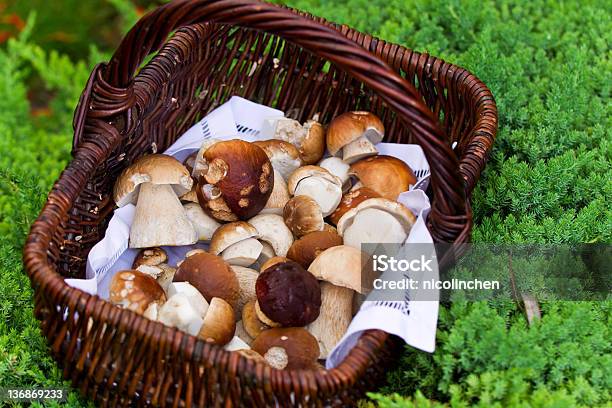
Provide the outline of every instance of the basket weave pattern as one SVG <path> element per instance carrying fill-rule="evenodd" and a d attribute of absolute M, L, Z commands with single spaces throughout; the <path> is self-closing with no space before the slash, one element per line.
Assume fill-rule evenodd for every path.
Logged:
<path fill-rule="evenodd" d="M 282 110 L 301 122 L 319 113 L 322 124 L 343 111 L 361 109 L 377 113 L 385 124 L 387 142 L 421 144 L 432 169 L 430 230 L 436 241 L 467 242 L 471 228 L 470 194 L 483 169 L 497 129 L 497 112 L 493 97 L 484 84 L 466 70 L 443 61 L 309 15 L 252 0 L 199 0 L 171 2 L 143 18 L 126 37 L 110 62 L 95 67 L 75 113 L 73 159 L 52 190 L 38 220 L 33 224 L 24 252 L 24 261 L 35 291 L 35 313 L 65 374 L 81 391 L 103 405 L 144 404 L 181 406 L 252 405 L 349 405 L 382 378 L 400 344 L 390 336 L 378 330 L 367 331 L 340 366 L 330 371 L 278 371 L 208 344 L 175 329 L 151 321 L 66 285 L 64 277 L 83 277 L 88 250 L 102 238 L 114 207 L 111 188 L 122 169 L 144 154 L 163 151 L 200 118 L 235 94 Z M 147 55 L 159 51 L 145 66 L 141 66 Z"/>

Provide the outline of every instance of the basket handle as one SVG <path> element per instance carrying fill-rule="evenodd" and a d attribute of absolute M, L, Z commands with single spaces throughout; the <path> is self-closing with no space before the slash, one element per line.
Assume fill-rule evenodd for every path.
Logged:
<path fill-rule="evenodd" d="M 275 34 L 334 63 L 379 94 L 382 98 L 398 115 L 422 147 L 431 166 L 435 197 L 429 222 L 442 222 L 436 229 L 443 232 L 437 239 L 441 241 L 449 240 L 464 230 L 466 211 L 464 184 L 459 171 L 459 162 L 451 149 L 437 120 L 430 109 L 424 103 L 421 96 L 415 87 L 392 70 L 389 65 L 334 29 L 304 17 L 287 9 L 256 0 L 176 0 L 154 10 L 142 18 L 128 33 L 97 80 L 106 83 L 103 101 L 108 101 L 106 113 L 117 113 L 128 108 L 110 102 L 109 95 L 121 96 L 125 100 L 131 93 L 134 76 L 146 56 L 162 48 L 170 33 L 184 26 L 207 22 L 237 25 Z M 107 116 L 101 112 L 95 107 L 88 113 L 93 116 Z"/>

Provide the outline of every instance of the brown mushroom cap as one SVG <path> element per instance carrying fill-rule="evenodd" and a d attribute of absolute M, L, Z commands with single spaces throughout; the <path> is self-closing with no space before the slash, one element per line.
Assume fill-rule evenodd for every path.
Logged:
<path fill-rule="evenodd" d="M 299 237 L 309 233 L 322 230 L 324 226 L 323 214 L 319 205 L 312 197 L 301 195 L 292 198 L 288 201 L 283 210 L 284 221 L 294 235 Z"/>
<path fill-rule="evenodd" d="M 166 251 L 161 248 L 157 247 L 147 248 L 143 249 L 139 252 L 134 260 L 132 265 L 132 269 L 137 269 L 140 265 L 155 266 L 167 262 L 168 257 Z"/>
<path fill-rule="evenodd" d="M 326 141 L 324 127 L 319 123 L 313 120 L 309 120 L 302 126 L 306 132 L 306 135 L 302 141 L 299 150 L 304 164 L 314 164 L 320 160 L 324 154 Z"/>
<path fill-rule="evenodd" d="M 371 275 L 367 257 L 358 249 L 344 245 L 339 245 L 327 249 L 319 254 L 313 262 L 309 265 L 308 271 L 318 279 L 331 283 L 335 285 L 352 289 L 360 293 L 364 292 L 363 284 L 367 282 L 362 281 Z"/>
<path fill-rule="evenodd" d="M 367 134 L 372 143 L 377 143 L 381 141 L 384 134 L 384 126 L 381 120 L 373 113 L 360 111 L 347 112 L 333 119 L 328 126 L 327 135 L 327 147 L 331 155 L 335 155 L 345 146 L 350 143 Z"/>
<path fill-rule="evenodd" d="M 204 203 L 200 202 L 213 216 L 217 216 L 207 203 L 214 198 L 222 198 L 232 214 L 236 215 L 240 219 L 248 219 L 260 212 L 264 207 L 272 191 L 274 179 L 272 166 L 265 152 L 258 145 L 235 139 L 215 143 L 206 150 L 203 155 L 208 165 L 207 173 L 203 177 L 208 185 L 216 187 L 220 195 L 201 194 Z M 200 187 L 204 188 L 203 179 L 199 180 Z"/>
<path fill-rule="evenodd" d="M 257 337 L 261 332 L 270 328 L 270 326 L 261 321 L 258 317 L 256 310 L 256 300 L 252 300 L 246 304 L 242 310 L 242 322 L 244 329 L 251 338 Z"/>
<path fill-rule="evenodd" d="M 231 268 L 221 257 L 208 253 L 198 253 L 185 259 L 179 267 L 174 277 L 174 282 L 179 282 L 184 281 L 188 282 L 201 292 L 209 303 L 215 296 L 224 299 L 234 308 L 238 304 L 240 290 L 239 283 L 235 274 Z"/>
<path fill-rule="evenodd" d="M 357 177 L 364 187 L 372 189 L 383 197 L 392 200 L 396 200 L 401 193 L 409 190 L 409 186 L 416 183 L 416 178 L 412 170 L 406 163 L 399 159 L 391 156 L 379 155 L 380 156 L 369 157 L 358 161 L 352 164 L 349 173 Z"/>
<path fill-rule="evenodd" d="M 341 217 L 348 211 L 353 208 L 354 208 L 362 202 L 370 198 L 377 198 L 382 196 L 373 190 L 367 187 L 362 187 L 355 190 L 351 191 L 344 195 L 338 207 L 330 217 L 330 221 L 336 226 Z"/>
<path fill-rule="evenodd" d="M 260 273 L 264 271 L 272 266 L 276 264 L 285 262 L 289 261 L 289 259 L 285 257 L 281 256 L 274 256 L 263 263 L 260 267 Z"/>
<path fill-rule="evenodd" d="M 151 276 L 136 270 L 127 270 L 116 273 L 112 278 L 109 290 L 109 301 L 114 304 L 135 312 L 139 314 L 143 314 L 150 304 L 155 303 L 159 305 L 163 304 L 166 300 L 166 296 L 162 288 L 156 280 Z"/>
<path fill-rule="evenodd" d="M 162 154 L 150 154 L 137 159 L 131 166 L 123 170 L 114 187 L 113 197 L 117 205 L 121 207 L 131 203 L 136 205 L 139 189 L 139 185 L 143 183 L 149 183 L 157 185 L 170 185 L 178 197 L 190 191 L 193 185 L 193 181 L 187 169 L 177 160 L 174 157 Z"/>
<path fill-rule="evenodd" d="M 229 303 L 221 298 L 215 297 L 211 301 L 203 321 L 203 324 L 197 336 L 208 342 L 220 345 L 224 345 L 228 343 L 232 340 L 236 328 L 236 324 L 234 316 L 234 311 Z"/>
<path fill-rule="evenodd" d="M 276 264 L 267 269 L 260 274 L 256 282 L 256 292 L 259 308 L 270 320 L 286 327 L 299 327 L 304 326 L 318 318 L 321 302 L 321 294 L 319 284 L 316 278 L 296 262 L 290 261 Z"/>
<path fill-rule="evenodd" d="M 342 245 L 342 239 L 336 232 L 330 231 L 317 231 L 305 235 L 293 243 L 286 256 L 300 264 L 307 269 L 314 259 L 323 251 L 334 246 Z"/>
<path fill-rule="evenodd" d="M 237 221 L 231 223 L 225 224 L 215 230 L 211 239 L 209 250 L 212 254 L 218 255 L 230 246 L 246 239 L 251 238 L 258 238 L 258 232 L 256 228 L 244 221 Z"/>
<path fill-rule="evenodd" d="M 292 328 L 275 328 L 261 332 L 253 341 L 251 346 L 254 351 L 264 356 L 265 360 L 273 367 L 279 369 L 306 369 L 312 367 L 316 361 L 319 355 L 319 346 L 317 340 L 303 328 L 290 327 Z"/>

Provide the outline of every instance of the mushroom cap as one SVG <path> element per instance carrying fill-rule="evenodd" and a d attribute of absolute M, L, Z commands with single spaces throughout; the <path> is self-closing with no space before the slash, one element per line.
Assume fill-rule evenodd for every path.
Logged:
<path fill-rule="evenodd" d="M 289 328 L 275 328 L 263 331 L 253 340 L 251 347 L 254 351 L 262 355 L 271 366 L 278 369 L 306 369 L 311 367 L 316 361 L 319 355 L 319 346 L 317 341 L 307 330 L 297 327 Z"/>
<path fill-rule="evenodd" d="M 233 338 L 236 327 L 235 315 L 232 306 L 222 298 L 214 297 L 211 301 L 203 321 L 203 324 L 197 336 L 207 342 L 219 345 L 224 345 L 230 342 Z"/>
<path fill-rule="evenodd" d="M 313 198 L 303 195 L 292 197 L 283 208 L 283 216 L 286 224 L 294 234 L 299 237 L 314 231 L 321 231 L 324 227 L 323 213 L 320 206 Z"/>
<path fill-rule="evenodd" d="M 327 147 L 331 155 L 336 155 L 343 147 L 364 135 L 374 144 L 378 143 L 383 140 L 384 132 L 384 126 L 381 120 L 373 113 L 361 111 L 355 111 L 351 112 L 347 112 L 333 119 L 328 126 L 327 135 Z"/>
<path fill-rule="evenodd" d="M 344 214 L 364 201 L 371 198 L 377 198 L 381 195 L 371 189 L 367 187 L 362 187 L 357 189 L 356 189 L 349 192 L 344 195 L 338 207 L 330 217 L 330 221 L 335 225 L 337 225 L 340 219 Z"/>
<path fill-rule="evenodd" d="M 322 157 L 324 153 L 326 144 L 325 131 L 324 127 L 318 122 L 313 120 L 309 120 L 302 126 L 306 132 L 306 135 L 302 141 L 299 148 L 300 154 L 304 164 L 313 164 L 319 161 Z"/>
<path fill-rule="evenodd" d="M 307 269 L 317 256 L 323 251 L 331 247 L 341 245 L 343 243 L 342 239 L 337 232 L 329 231 L 317 231 L 305 235 L 294 242 L 287 253 L 288 258 L 297 262 Z"/>
<path fill-rule="evenodd" d="M 271 327 L 260 320 L 257 314 L 256 307 L 256 300 L 252 300 L 246 304 L 242 310 L 242 323 L 245 330 L 250 337 L 253 338 L 257 337 L 261 332 L 270 328 Z"/>
<path fill-rule="evenodd" d="M 155 266 L 167 262 L 168 257 L 166 251 L 159 247 L 155 247 L 151 248 L 147 248 L 143 249 L 139 252 L 134 260 L 132 265 L 132 269 L 137 269 L 140 265 Z"/>
<path fill-rule="evenodd" d="M 109 299 L 111 303 L 140 314 L 144 313 L 151 303 L 163 304 L 166 300 L 166 296 L 162 288 L 156 280 L 148 274 L 135 270 L 126 270 L 118 272 L 114 275 L 111 281 L 109 291 Z"/>
<path fill-rule="evenodd" d="M 262 148 L 269 158 L 274 170 L 278 171 L 285 180 L 288 178 L 291 173 L 302 165 L 302 161 L 300 157 L 300 152 L 296 146 L 286 141 L 277 139 L 269 139 L 271 140 L 256 141 L 252 143 Z"/>
<path fill-rule="evenodd" d="M 248 219 L 260 212 L 264 207 L 272 191 L 274 180 L 272 165 L 265 152 L 255 144 L 246 142 L 242 140 L 236 139 L 218 142 L 208 148 L 203 155 L 208 164 L 208 171 L 203 177 L 208 184 L 216 187 L 231 213 L 235 214 L 240 219 Z M 202 194 L 204 203 L 200 202 L 205 209 L 209 208 L 207 194 Z M 202 178 L 198 182 L 204 187 Z M 215 216 L 215 213 L 211 211 L 211 215 Z"/>
<path fill-rule="evenodd" d="M 256 284 L 256 293 L 259 306 L 263 313 L 274 322 L 286 327 L 297 327 L 304 326 L 316 319 L 319 313 L 321 303 L 320 288 L 317 279 L 296 262 L 289 261 L 276 264 L 263 271 L 258 277 Z"/>
<path fill-rule="evenodd" d="M 293 242 L 293 236 L 291 231 L 286 225 L 282 216 L 274 214 L 259 214 L 249 220 L 249 224 L 253 226 L 257 231 L 260 240 L 267 242 L 272 246 L 276 255 L 281 256 L 285 256 L 289 248 Z"/>
<path fill-rule="evenodd" d="M 196 288 L 206 299 L 209 303 L 215 297 L 219 297 L 227 301 L 232 307 L 236 306 L 239 299 L 239 283 L 235 273 L 231 268 L 221 257 L 208 253 L 198 253 L 185 259 L 178 268 L 174 278 L 175 283 L 184 281 L 188 282 Z"/>
<path fill-rule="evenodd" d="M 375 191 L 383 197 L 392 200 L 396 200 L 401 193 L 409 190 L 409 186 L 416 183 L 417 180 L 411 168 L 403 161 L 395 157 L 384 155 L 379 155 L 360 160 L 352 164 L 349 173 L 357 177 L 364 187 L 367 187 Z"/>
<path fill-rule="evenodd" d="M 338 233 L 342 236 L 347 227 L 350 225 L 356 215 L 361 211 L 368 209 L 375 209 L 387 212 L 393 215 L 400 223 L 406 232 L 407 233 L 410 231 L 416 220 L 414 214 L 406 207 L 398 202 L 383 198 L 370 198 L 363 201 L 353 208 L 344 213 L 338 221 L 337 226 Z"/>
<path fill-rule="evenodd" d="M 231 223 L 225 224 L 219 227 L 214 233 L 211 239 L 209 250 L 212 254 L 217 255 L 219 254 L 232 245 L 249 238 L 258 238 L 258 233 L 256 228 L 244 221 L 237 221 Z"/>
<path fill-rule="evenodd" d="M 308 271 L 318 279 L 340 286 L 352 289 L 360 293 L 364 292 L 362 285 L 362 273 L 367 273 L 364 269 L 368 264 L 367 259 L 359 249 L 344 245 L 329 248 L 320 253 L 310 265 Z"/>
<path fill-rule="evenodd" d="M 150 154 L 142 157 L 136 160 L 133 164 L 122 171 L 114 187 L 113 196 L 118 207 L 122 207 L 130 203 L 136 204 L 138 195 L 138 186 L 143 183 L 150 183 L 160 185 L 171 185 L 177 196 L 181 196 L 190 191 L 194 182 L 187 169 L 177 160 L 174 157 L 162 154 Z"/>
<path fill-rule="evenodd" d="M 272 266 L 276 264 L 285 262 L 289 261 L 289 259 L 285 257 L 281 256 L 274 256 L 263 263 L 260 267 L 260 273 L 264 271 Z"/>
<path fill-rule="evenodd" d="M 311 165 L 307 165 L 299 168 L 292 173 L 289 177 L 287 182 L 288 188 L 289 193 L 293 195 L 299 183 L 303 180 L 309 177 L 318 177 L 322 179 L 338 186 L 342 188 L 342 181 L 338 177 L 333 175 L 326 169 L 322 167 L 318 166 Z"/>

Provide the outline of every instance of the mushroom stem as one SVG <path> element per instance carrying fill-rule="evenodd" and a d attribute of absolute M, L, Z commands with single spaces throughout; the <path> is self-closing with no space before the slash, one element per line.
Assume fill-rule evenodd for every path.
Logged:
<path fill-rule="evenodd" d="M 351 164 L 363 158 L 376 155 L 379 153 L 373 143 L 367 138 L 367 131 L 364 135 L 343 147 L 342 152 L 343 156 L 343 160 L 347 163 Z"/>
<path fill-rule="evenodd" d="M 140 187 L 140 191 L 135 214 L 130 233 L 130 248 L 140 248 L 162 246 L 172 246 L 191 245 L 197 243 L 197 234 L 171 185 L 163 185 L 148 183 L 143 183 Z"/>
<path fill-rule="evenodd" d="M 319 317 L 305 328 L 318 340 L 320 351 L 319 359 L 326 359 L 331 351 L 340 340 L 346 332 L 351 321 L 352 317 L 353 295 L 354 291 L 348 288 L 337 286 L 327 282 L 321 282 L 321 307 Z"/>

